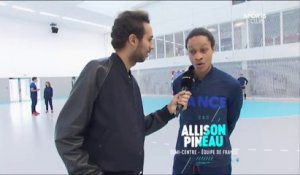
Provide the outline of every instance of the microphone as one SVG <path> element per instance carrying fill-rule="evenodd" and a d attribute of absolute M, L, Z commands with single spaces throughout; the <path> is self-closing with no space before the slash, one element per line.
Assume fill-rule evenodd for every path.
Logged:
<path fill-rule="evenodd" d="M 191 90 L 191 86 L 193 82 L 193 74 L 191 69 L 190 69 L 184 73 L 182 77 L 181 84 L 181 91 L 190 90 Z M 178 104 L 176 108 L 176 111 L 175 116 L 177 117 L 181 111 L 182 111 L 184 106 L 180 104 Z"/>

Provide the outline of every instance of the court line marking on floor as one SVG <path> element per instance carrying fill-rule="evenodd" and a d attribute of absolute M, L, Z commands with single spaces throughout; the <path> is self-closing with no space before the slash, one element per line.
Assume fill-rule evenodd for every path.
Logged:
<path fill-rule="evenodd" d="M 268 152 L 272 151 L 272 149 L 264 149 L 264 151 Z"/>
<path fill-rule="evenodd" d="M 255 148 L 248 148 L 248 151 L 257 151 L 257 149 Z"/>
<path fill-rule="evenodd" d="M 286 149 L 280 149 L 281 152 L 288 152 L 290 150 Z"/>

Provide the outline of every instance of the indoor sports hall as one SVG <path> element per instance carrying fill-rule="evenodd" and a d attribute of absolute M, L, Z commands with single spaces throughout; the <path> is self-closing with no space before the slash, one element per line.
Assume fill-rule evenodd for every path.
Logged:
<path fill-rule="evenodd" d="M 193 28 L 204 27 L 212 33 L 216 42 L 212 61 L 214 66 L 237 79 L 242 75 L 247 79 L 248 83 L 245 89 L 247 96 L 244 100 L 239 120 L 230 138 L 232 147 L 232 174 L 300 174 L 300 23 L 300 5 L 298 1 L 267 1 L 233 0 L 231 1 L 0 1 L 0 133 L 0 174 L 68 174 L 65 166 L 57 152 L 54 141 L 54 130 L 57 118 L 69 95 L 81 71 L 90 60 L 108 57 L 113 51 L 110 34 L 115 17 L 124 10 L 144 10 L 148 12 L 153 30 L 153 43 L 155 47 L 151 52 L 145 62 L 136 64 L 131 70 L 139 86 L 142 96 L 144 114 L 146 115 L 168 104 L 173 97 L 172 82 L 191 65 L 185 45 L 185 39 Z M 165 127 L 145 138 L 144 174 L 172 174 L 173 159 L 176 152 L 175 148 L 179 125 L 179 118 L 174 118 Z M 36 110 L 40 115 L 31 115 L 30 85 L 33 77 L 37 77 L 36 85 L 39 89 Z M 53 110 L 45 110 L 44 91 L 46 82 L 50 82 L 53 89 Z"/>

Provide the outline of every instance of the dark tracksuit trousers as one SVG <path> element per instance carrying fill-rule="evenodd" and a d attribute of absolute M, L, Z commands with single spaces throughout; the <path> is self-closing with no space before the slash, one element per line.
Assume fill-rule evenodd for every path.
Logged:
<path fill-rule="evenodd" d="M 53 98 L 45 98 L 46 111 L 47 109 L 48 111 L 48 103 L 50 106 L 51 110 L 53 110 L 52 99 Z"/>
<path fill-rule="evenodd" d="M 31 109 L 32 113 L 36 112 L 36 109 L 35 108 L 37 104 L 37 97 L 31 97 L 32 104 L 31 105 Z"/>

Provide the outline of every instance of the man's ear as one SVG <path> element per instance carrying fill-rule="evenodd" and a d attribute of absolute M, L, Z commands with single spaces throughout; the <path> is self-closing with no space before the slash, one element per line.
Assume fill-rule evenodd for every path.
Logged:
<path fill-rule="evenodd" d="M 134 34 L 130 34 L 128 38 L 129 42 L 131 45 L 135 45 L 138 41 L 138 39 L 136 35 Z"/>

